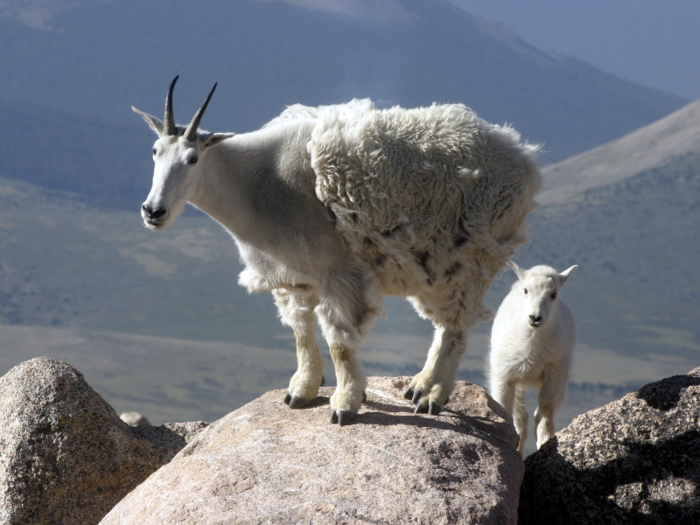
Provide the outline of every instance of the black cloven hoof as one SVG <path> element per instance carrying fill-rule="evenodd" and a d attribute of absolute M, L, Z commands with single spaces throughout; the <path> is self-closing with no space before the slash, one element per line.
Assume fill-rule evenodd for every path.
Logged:
<path fill-rule="evenodd" d="M 433 401 L 428 402 L 430 403 L 418 403 L 415 408 L 414 413 L 426 413 L 432 415 L 438 415 L 441 410 L 441 406 Z"/>
<path fill-rule="evenodd" d="M 298 396 L 291 395 L 290 393 L 287 393 L 283 401 L 291 408 L 300 408 L 308 405 L 314 402 L 315 399 L 305 399 Z M 321 387 L 325 385 L 325 376 L 322 376 Z"/>
<path fill-rule="evenodd" d="M 428 413 L 432 415 L 437 415 L 439 414 L 441 410 L 441 406 L 437 403 L 436 403 L 432 401 L 429 404 L 429 408 Z"/>
<path fill-rule="evenodd" d="M 353 411 L 343 410 L 339 410 L 333 409 L 331 413 L 331 423 L 337 423 L 340 427 L 353 422 L 357 416 L 357 412 Z"/>
<path fill-rule="evenodd" d="M 403 396 L 405 399 L 409 399 L 409 400 L 413 398 L 413 394 L 414 392 L 412 387 L 410 386 L 409 386 L 404 393 Z"/>
<path fill-rule="evenodd" d="M 291 409 L 301 408 L 309 405 L 314 402 L 314 399 L 307 399 L 294 395 L 292 395 L 288 404 Z"/>
<path fill-rule="evenodd" d="M 422 390 L 418 389 L 419 390 L 415 390 L 412 400 L 412 401 L 414 404 L 418 404 L 423 395 L 423 394 Z"/>

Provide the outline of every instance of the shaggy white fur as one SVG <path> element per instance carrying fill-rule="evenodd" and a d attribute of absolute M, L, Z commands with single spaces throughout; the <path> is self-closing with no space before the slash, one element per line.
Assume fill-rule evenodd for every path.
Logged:
<path fill-rule="evenodd" d="M 156 230 L 170 225 L 186 202 L 196 205 L 222 224 L 236 240 L 246 267 L 239 281 L 251 291 L 273 291 L 282 321 L 294 329 L 297 339 L 298 370 L 291 380 L 286 401 L 292 409 L 313 402 L 323 381 L 323 364 L 314 335 L 317 317 L 333 357 L 338 384 L 331 401 L 333 421 L 343 424 L 353 420 L 362 402 L 365 379 L 356 353 L 382 309 L 382 296 L 390 294 L 408 298 L 422 316 L 432 320 L 437 330 L 423 371 L 415 377 L 405 395 L 417 403 L 416 411 L 437 413 L 450 394 L 460 357 L 466 348 L 468 328 L 493 314 L 482 302 L 488 286 L 519 244 L 526 242 L 525 221 L 541 182 L 536 161 L 537 147 L 521 143 L 519 135 L 511 128 L 490 125 L 462 105 L 438 105 L 416 109 L 376 109 L 370 100 L 354 100 L 347 104 L 315 108 L 293 105 L 257 132 L 237 136 L 200 132 L 195 141 L 185 139 L 179 126 L 169 135 L 160 119 L 139 112 L 156 132 L 154 184 L 142 212 L 147 225 Z"/>
<path fill-rule="evenodd" d="M 519 278 L 500 306 L 493 322 L 488 370 L 491 395 L 513 416 L 515 426 L 520 438 L 519 450 L 523 455 L 527 432 L 528 415 L 525 406 L 526 387 L 539 388 L 538 407 L 535 413 L 535 424 L 538 448 L 554 435 L 553 416 L 562 403 L 569 375 L 576 338 L 576 324 L 572 313 L 558 294 L 570 274 L 577 266 L 572 267 L 561 273 L 548 266 L 538 266 L 525 270 L 511 262 L 511 266 Z"/>

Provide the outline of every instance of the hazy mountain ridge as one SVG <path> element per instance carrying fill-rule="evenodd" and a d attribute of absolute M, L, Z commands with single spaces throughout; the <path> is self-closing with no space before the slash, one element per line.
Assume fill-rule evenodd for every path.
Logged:
<path fill-rule="evenodd" d="M 305 9 L 281 2 L 213 1 L 196 5 L 183 0 L 146 2 L 127 0 L 112 3 L 84 2 L 56 14 L 53 30 L 35 30 L 11 18 L 0 18 L 0 100 L 24 100 L 63 111 L 128 124 L 135 122 L 130 105 L 152 113 L 162 112 L 162 101 L 169 81 L 177 74 L 183 74 L 175 96 L 175 112 L 178 120 L 187 122 L 215 80 L 220 84 L 203 126 L 216 131 L 252 131 L 293 103 L 313 105 L 343 102 L 354 97 L 370 97 L 385 105 L 421 106 L 437 102 L 463 102 L 489 121 L 513 123 L 529 141 L 546 143 L 546 162 L 561 159 L 619 136 L 663 116 L 684 104 L 684 100 L 625 82 L 579 62 L 535 49 L 501 27 L 471 16 L 442 1 L 396 0 L 402 9 L 411 14 L 410 20 L 376 21 Z"/>
<path fill-rule="evenodd" d="M 0 122 L 5 123 L 0 133 L 0 176 L 16 179 L 54 190 L 74 192 L 80 199 L 94 206 L 138 210 L 150 187 L 150 173 L 153 167 L 150 155 L 151 143 L 155 137 L 148 128 L 136 122 L 129 126 L 24 103 L 10 103 L 0 100 Z"/>
<path fill-rule="evenodd" d="M 552 204 L 566 201 L 589 189 L 619 182 L 642 171 L 673 163 L 675 158 L 697 152 L 700 141 L 700 99 L 687 105 L 662 119 L 613 141 L 544 168 L 543 173 L 545 181 L 543 190 L 538 196 L 538 201 L 543 204 Z M 687 159 L 681 162 L 687 165 Z"/>

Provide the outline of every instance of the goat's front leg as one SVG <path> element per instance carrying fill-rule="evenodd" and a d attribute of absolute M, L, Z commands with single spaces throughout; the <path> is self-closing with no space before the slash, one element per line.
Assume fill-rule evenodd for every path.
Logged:
<path fill-rule="evenodd" d="M 519 438 L 518 449 L 522 457 L 524 454 L 524 448 L 527 437 L 528 414 L 525 405 L 526 389 L 512 380 L 508 381 L 508 372 L 501 368 L 498 357 L 492 353 L 490 357 L 489 370 L 489 388 L 490 394 L 496 402 L 500 404 L 513 419 L 514 426 Z"/>
<path fill-rule="evenodd" d="M 494 400 L 502 406 L 508 414 L 512 416 L 514 407 L 516 387 L 514 381 L 508 381 L 507 378 L 501 376 L 498 370 L 495 370 L 495 366 L 492 362 L 490 372 L 489 385 L 490 393 Z"/>
<path fill-rule="evenodd" d="M 520 385 L 515 387 L 515 399 L 513 405 L 513 420 L 516 431 L 519 437 L 519 444 L 518 449 L 522 457 L 524 457 L 524 449 L 528 433 L 528 415 L 525 402 L 526 398 L 526 391 L 524 387 Z"/>
<path fill-rule="evenodd" d="M 297 370 L 290 380 L 288 391 L 283 401 L 292 409 L 304 407 L 312 403 L 317 397 L 319 388 L 324 384 L 325 380 L 323 374 L 324 363 L 315 337 L 316 321 L 314 309 L 318 302 L 318 295 L 311 293 L 304 294 L 283 290 L 275 290 L 273 293 L 283 322 L 293 328 L 296 339 L 297 361 Z"/>
<path fill-rule="evenodd" d="M 436 326 L 435 338 L 428 354 L 423 370 L 415 376 L 403 397 L 411 400 L 416 405 L 415 412 L 420 413 L 438 414 L 452 391 L 460 358 L 466 349 L 467 337 L 467 330 L 453 330 L 440 326 Z"/>
<path fill-rule="evenodd" d="M 554 413 L 560 406 L 563 401 L 565 392 L 566 379 L 560 380 L 560 375 L 558 370 L 550 370 L 548 376 L 539 393 L 538 398 L 538 406 L 535 412 L 535 424 L 537 439 L 536 444 L 537 450 L 556 433 L 553 421 Z"/>
<path fill-rule="evenodd" d="M 365 397 L 366 378 L 357 354 L 358 348 L 353 345 L 345 344 L 331 343 L 330 351 L 334 364 L 337 382 L 336 390 L 331 399 L 331 422 L 342 426 L 353 421 Z"/>

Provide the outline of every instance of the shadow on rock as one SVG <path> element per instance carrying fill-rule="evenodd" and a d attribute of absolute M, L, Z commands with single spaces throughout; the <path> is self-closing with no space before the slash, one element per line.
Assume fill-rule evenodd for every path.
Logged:
<path fill-rule="evenodd" d="M 643 525 L 660 524 L 700 524 L 700 431 L 697 424 L 700 419 L 700 369 L 696 369 L 686 376 L 677 376 L 648 385 L 618 401 L 579 417 L 525 461 L 526 470 L 521 491 L 519 514 L 519 524 L 571 524 L 606 523 Z"/>

